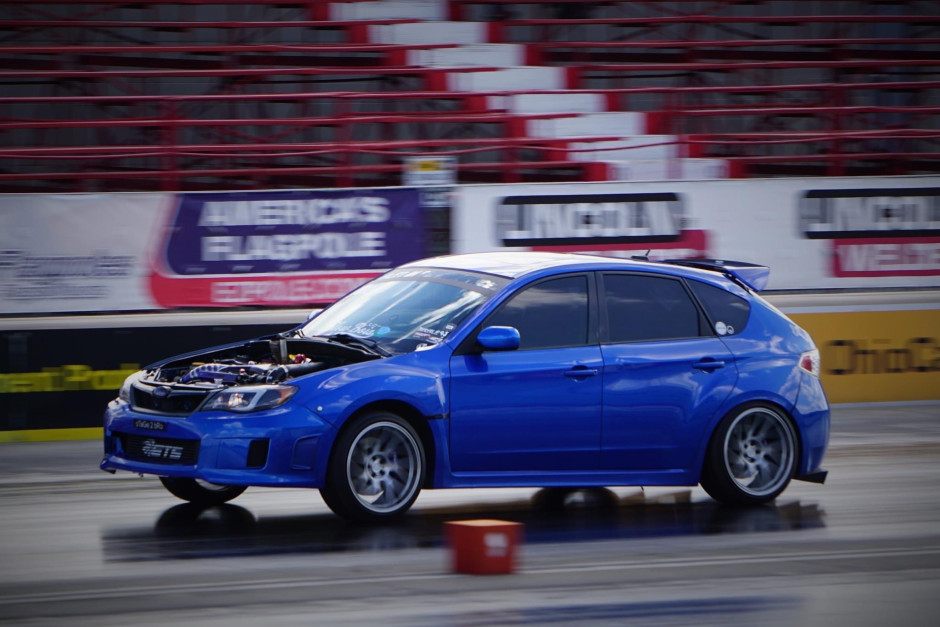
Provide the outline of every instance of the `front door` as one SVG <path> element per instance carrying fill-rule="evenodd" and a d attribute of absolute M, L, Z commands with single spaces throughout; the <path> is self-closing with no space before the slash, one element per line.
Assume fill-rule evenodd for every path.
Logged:
<path fill-rule="evenodd" d="M 511 326 L 520 331 L 521 344 L 518 350 L 499 352 L 494 351 L 455 355 L 451 361 L 450 458 L 453 472 L 507 472 L 592 470 L 598 468 L 603 370 L 601 352 L 596 340 L 596 326 L 593 321 L 591 275 L 576 274 L 546 280 L 526 287 L 501 306 L 480 326 Z"/>

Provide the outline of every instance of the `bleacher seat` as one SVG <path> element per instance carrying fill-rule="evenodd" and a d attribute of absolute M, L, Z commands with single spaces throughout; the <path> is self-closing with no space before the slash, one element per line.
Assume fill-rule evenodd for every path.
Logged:
<path fill-rule="evenodd" d="M 526 47 L 519 44 L 467 44 L 433 48 L 410 48 L 407 52 L 404 64 L 428 67 L 491 67 L 504 68 L 519 67 L 525 65 Z"/>
<path fill-rule="evenodd" d="M 360 20 L 369 21 L 395 19 L 411 19 L 425 21 L 443 21 L 447 19 L 448 7 L 446 0 L 395 0 L 394 2 L 374 0 L 372 1 L 342 2 L 322 2 L 327 19 L 339 21 L 354 20 Z"/>
<path fill-rule="evenodd" d="M 511 112 L 523 115 L 554 113 L 570 113 L 575 114 L 603 112 L 607 110 L 607 100 L 603 93 L 595 92 L 582 92 L 570 91 L 566 93 L 514 93 L 502 95 L 491 95 L 487 97 L 488 107 L 495 109 L 504 109 Z"/>
<path fill-rule="evenodd" d="M 411 23 L 383 24 L 370 25 L 366 31 L 367 43 L 394 44 L 456 44 L 460 45 L 489 43 L 487 24 L 480 22 L 435 22 L 433 26 L 420 22 Z"/>
<path fill-rule="evenodd" d="M 458 155 L 460 181 L 583 180 L 809 174 L 865 174 L 940 171 L 934 147 L 940 125 L 939 13 L 930 3 L 804 2 L 761 0 L 708 4 L 686 0 L 646 3 L 533 0 L 373 0 L 312 3 L 286 0 L 180 0 L 129 3 L 116 0 L 11 0 L 1 18 L 0 75 L 6 86 L 0 98 L 0 191 L 150 189 L 218 189 L 251 187 L 398 184 L 402 157 L 429 152 Z"/>
<path fill-rule="evenodd" d="M 568 88 L 568 75 L 563 68 L 552 67 L 523 66 L 486 70 L 475 69 L 471 71 L 449 72 L 445 74 L 438 74 L 430 79 L 429 86 L 434 89 L 464 92 L 491 92 L 560 90 Z"/>

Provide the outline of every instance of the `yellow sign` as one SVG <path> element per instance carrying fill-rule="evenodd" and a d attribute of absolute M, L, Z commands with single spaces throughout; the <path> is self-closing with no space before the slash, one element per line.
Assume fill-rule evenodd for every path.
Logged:
<path fill-rule="evenodd" d="M 404 157 L 403 185 L 413 187 L 452 186 L 457 183 L 457 160 L 455 156 L 428 155 L 424 156 Z"/>
<path fill-rule="evenodd" d="M 84 428 L 45 429 L 29 430 L 0 431 L 0 443 L 23 442 L 58 441 L 81 440 L 100 440 L 103 436 L 103 427 L 89 427 Z"/>
<path fill-rule="evenodd" d="M 44 368 L 39 372 L 28 372 L 0 374 L 0 393 L 60 392 L 65 391 L 96 390 L 109 390 L 118 391 L 126 377 L 140 369 L 138 364 L 121 364 L 118 370 L 92 370 L 88 365 L 68 365 Z"/>
<path fill-rule="evenodd" d="M 822 381 L 830 401 L 834 403 L 940 400 L 940 309 L 902 311 L 876 311 L 791 314 L 790 318 L 810 333 L 821 353 Z"/>

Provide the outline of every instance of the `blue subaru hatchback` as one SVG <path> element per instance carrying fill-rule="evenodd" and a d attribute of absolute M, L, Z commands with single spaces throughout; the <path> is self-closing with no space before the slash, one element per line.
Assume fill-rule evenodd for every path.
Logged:
<path fill-rule="evenodd" d="M 416 262 L 394 269 L 356 290 L 291 331 L 163 360 L 129 377 L 105 414 L 103 469 L 157 475 L 172 495 L 203 505 L 227 502 L 251 486 L 318 488 L 329 507 L 342 516 L 358 520 L 388 519 L 406 512 L 423 488 L 586 486 L 702 486 L 714 499 L 731 504 L 760 504 L 776 498 L 793 478 L 823 483 L 827 472 L 820 468 L 829 436 L 829 407 L 819 379 L 819 355 L 809 335 L 757 295 L 769 276 L 767 267 L 711 260 L 658 262 L 548 253 L 503 252 L 449 256 Z"/>

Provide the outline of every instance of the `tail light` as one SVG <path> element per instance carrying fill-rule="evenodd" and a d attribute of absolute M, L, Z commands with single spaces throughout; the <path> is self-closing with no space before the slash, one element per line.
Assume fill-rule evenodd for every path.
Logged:
<path fill-rule="evenodd" d="M 819 377 L 821 368 L 820 363 L 820 355 L 818 350 L 815 349 L 801 354 L 799 362 L 800 368 L 810 374 Z"/>

